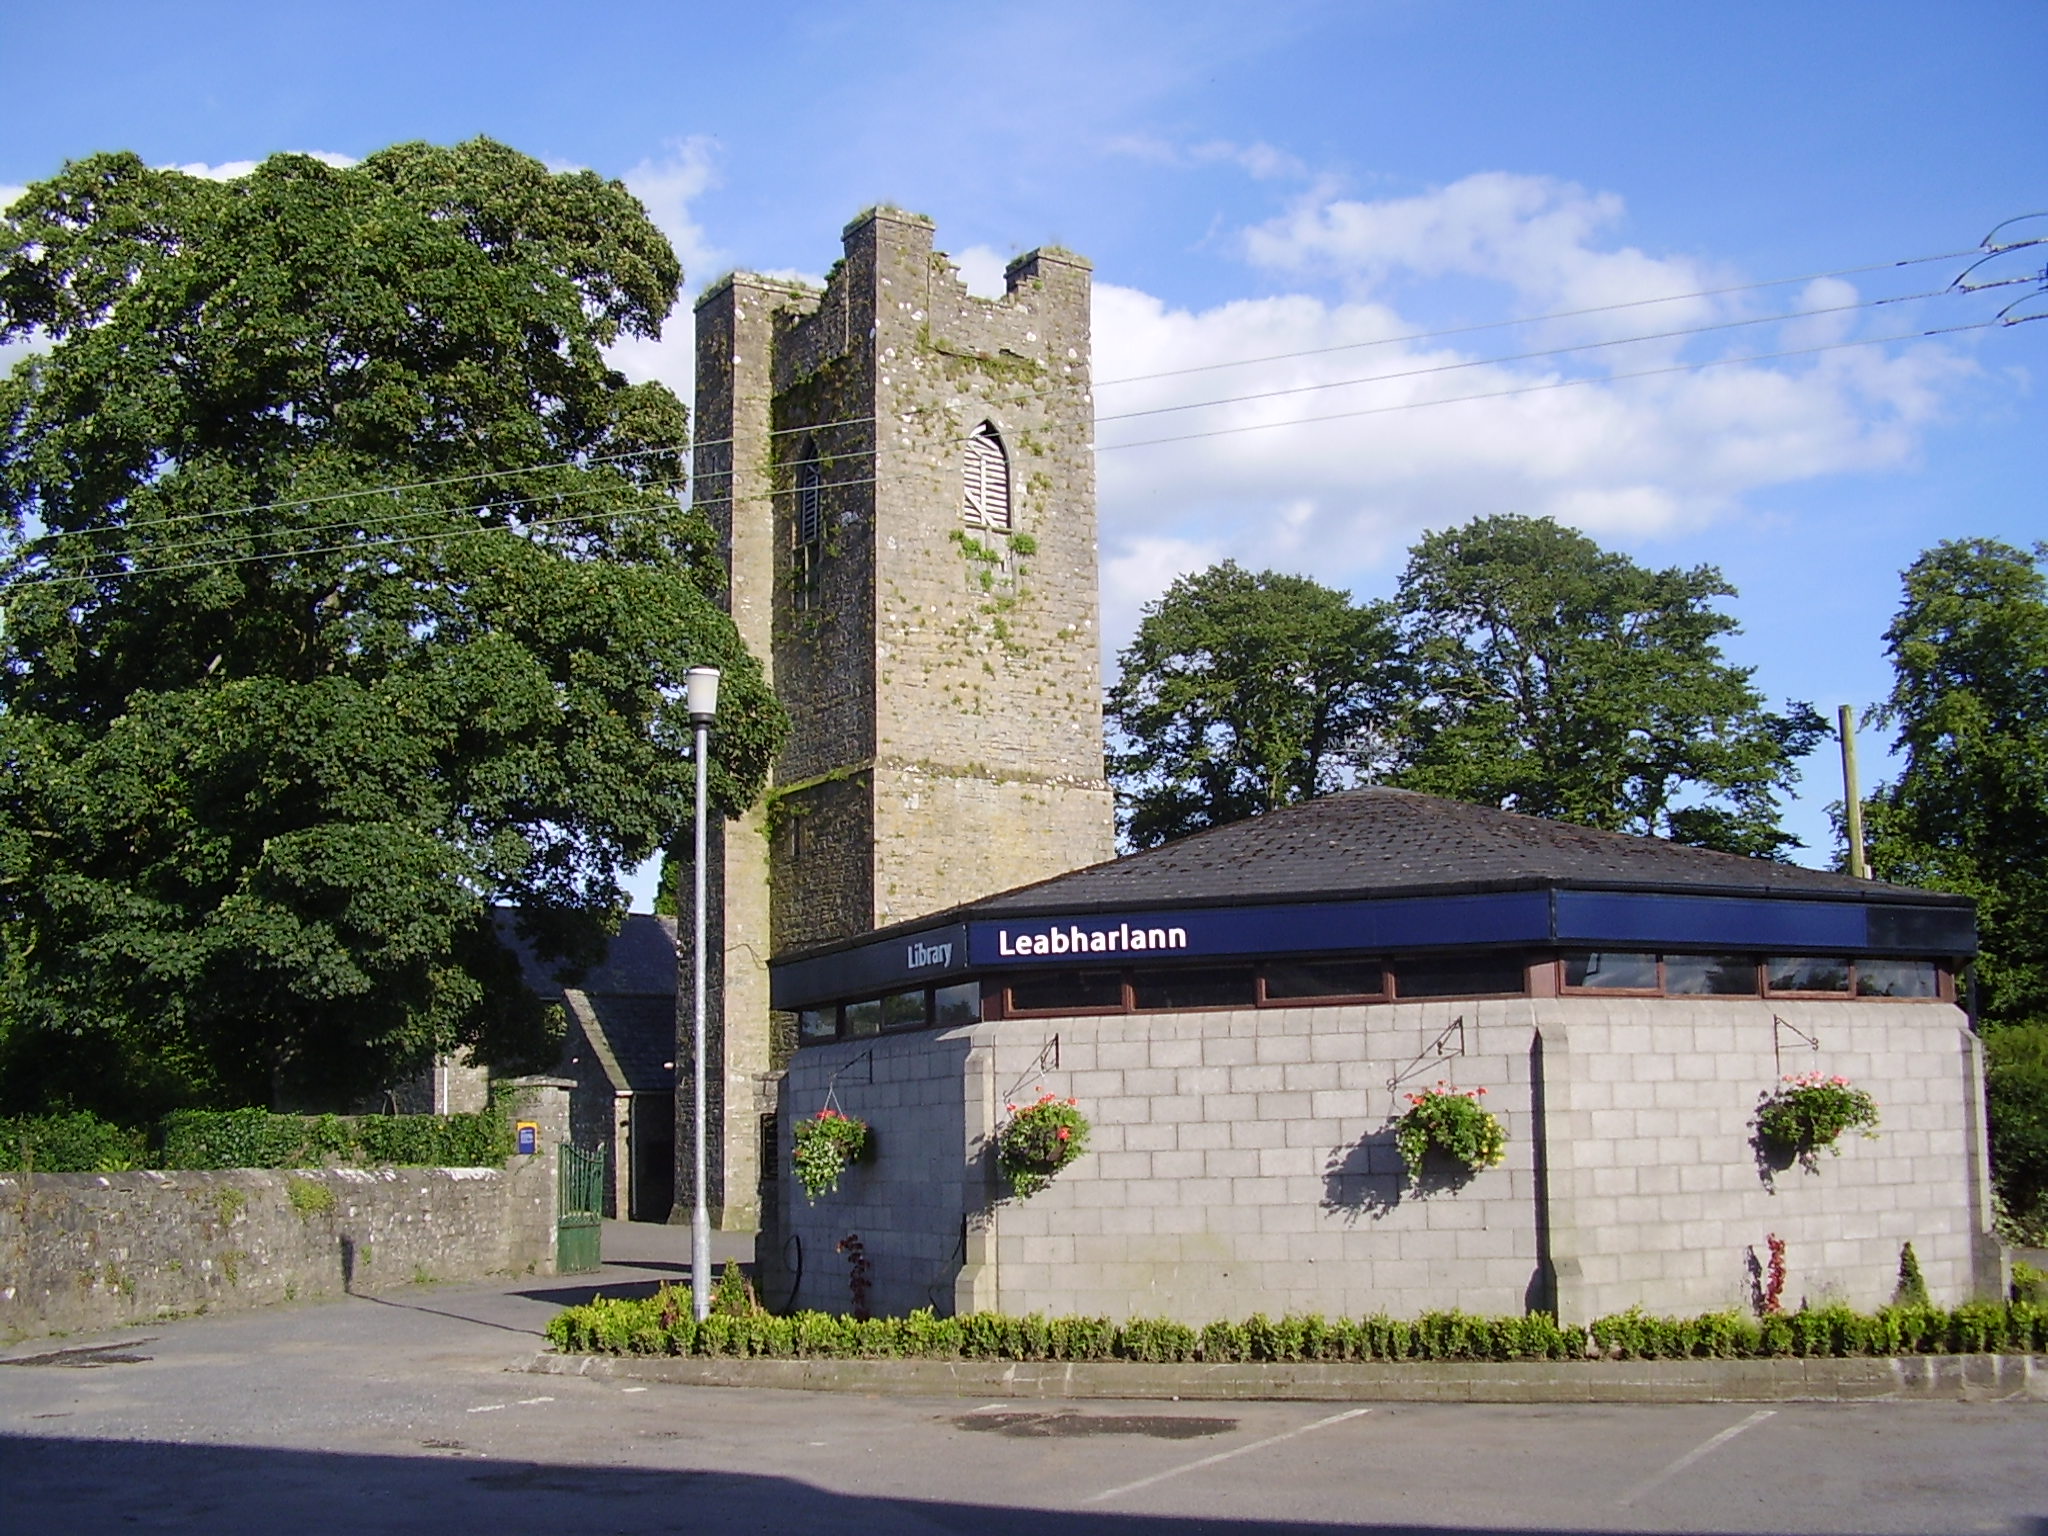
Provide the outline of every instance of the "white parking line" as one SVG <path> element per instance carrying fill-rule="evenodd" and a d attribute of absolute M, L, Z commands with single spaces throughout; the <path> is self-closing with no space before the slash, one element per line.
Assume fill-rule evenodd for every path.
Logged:
<path fill-rule="evenodd" d="M 1182 1474 L 1217 1464 L 1368 1413 L 1370 1408 L 1358 1408 L 1334 1415 L 1240 1447 L 1210 1455 L 1136 1481 L 1100 1492 L 1082 1501 L 1083 1504 L 1097 1504 L 1151 1486 Z"/>
<path fill-rule="evenodd" d="M 1723 1430 L 1638 1485 L 1618 1501 L 1619 1506 L 1628 1506 L 1716 1449 L 1752 1427 L 1775 1415 L 1775 1410 L 1759 1410 L 1738 1423 Z"/>

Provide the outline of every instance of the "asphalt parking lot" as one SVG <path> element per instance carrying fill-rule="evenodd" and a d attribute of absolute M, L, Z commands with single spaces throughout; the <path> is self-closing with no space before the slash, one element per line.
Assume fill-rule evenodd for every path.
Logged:
<path fill-rule="evenodd" d="M 2048 1533 L 2048 1405 L 2041 1402 L 1520 1407 L 1296 1403 L 1032 1403 L 677 1387 L 523 1374 L 546 1319 L 561 1302 L 681 1276 L 673 1232 L 614 1229 L 603 1275 L 470 1288 L 414 1288 L 385 1296 L 167 1323 L 86 1339 L 23 1341 L 0 1351 L 0 1531 L 87 1533 L 142 1530 L 415 1532 L 501 1528 L 564 1536 L 603 1532 L 1008 1533 L 1190 1533 L 1661 1532 Z"/>

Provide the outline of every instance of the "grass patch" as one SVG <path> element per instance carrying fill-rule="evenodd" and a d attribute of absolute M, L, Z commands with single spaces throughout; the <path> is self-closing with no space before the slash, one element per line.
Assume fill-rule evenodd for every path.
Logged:
<path fill-rule="evenodd" d="M 286 1182 L 287 1200 L 303 1221 L 318 1215 L 331 1215 L 337 1207 L 337 1199 L 331 1187 L 314 1180 L 290 1176 Z"/>

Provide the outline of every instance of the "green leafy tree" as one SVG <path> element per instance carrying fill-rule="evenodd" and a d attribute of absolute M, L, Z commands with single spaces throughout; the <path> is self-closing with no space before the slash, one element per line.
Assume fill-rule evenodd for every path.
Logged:
<path fill-rule="evenodd" d="M 1120 678 L 1108 695 L 1106 713 L 1117 734 L 1110 761 L 1125 839 L 1142 848 L 1330 792 L 1378 764 L 1399 690 L 1394 630 L 1385 604 L 1355 605 L 1347 595 L 1300 576 L 1250 572 L 1226 562 L 1175 582 L 1163 597 L 1145 607 L 1136 638 L 1120 657 Z"/>
<path fill-rule="evenodd" d="M 1770 712 L 1746 670 L 1727 663 L 1716 642 L 1738 626 L 1712 603 L 1735 592 L 1714 568 L 1649 570 L 1549 520 L 1497 515 L 1424 537 L 1413 549 L 1397 596 L 1418 693 L 1409 721 L 1411 759 L 1398 778 L 1405 787 L 1605 829 L 1653 835 L 1730 852 L 1777 857 L 1793 842 L 1778 826 L 1778 797 L 1795 779 L 1794 763 L 1826 735 L 1826 723 L 1805 703 Z"/>
<path fill-rule="evenodd" d="M 1873 870 L 1884 878 L 1975 896 L 1983 951 L 1979 967 L 1980 1000 L 1986 1018 L 1996 1023 L 2048 1022 L 2048 582 L 2041 569 L 2048 545 L 2030 554 L 1990 539 L 1938 544 L 1903 573 L 1904 601 L 1885 637 L 1894 668 L 1893 691 L 1873 715 L 1877 723 L 1894 727 L 1904 767 L 1897 781 L 1879 786 L 1866 806 Z"/>
<path fill-rule="evenodd" d="M 1903 602 L 1885 636 L 1895 672 L 1893 689 L 1873 718 L 1894 728 L 1904 767 L 1897 781 L 1879 786 L 1865 806 L 1873 871 L 1883 878 L 1966 894 L 1976 899 L 1981 951 L 1977 967 L 1978 1001 L 1984 1019 L 1992 1160 L 2000 1197 L 2020 1236 L 2048 1239 L 2048 580 L 2042 575 L 2048 544 L 2028 552 L 1991 539 L 1947 541 L 1924 553 L 1903 574 Z"/>
<path fill-rule="evenodd" d="M 618 878 L 688 826 L 692 789 L 680 678 L 692 663 L 726 669 L 712 794 L 730 812 L 757 793 L 783 721 L 717 602 L 713 533 L 679 502 L 687 416 L 665 387 L 628 384 L 600 352 L 621 335 L 657 335 L 681 280 L 672 251 L 625 189 L 588 173 L 562 174 L 480 139 L 454 148 L 404 144 L 345 169 L 279 155 L 237 181 L 201 181 L 116 153 L 83 160 L 27 191 L 0 220 L 0 338 L 39 344 L 0 384 L 0 474 L 6 631 L 0 721 L 0 1095 L 140 1113 L 177 1103 L 337 1105 L 450 1048 L 515 1066 L 547 1058 L 549 1021 L 491 931 L 489 907 L 514 902 L 544 952 L 588 958 L 624 906 Z"/>

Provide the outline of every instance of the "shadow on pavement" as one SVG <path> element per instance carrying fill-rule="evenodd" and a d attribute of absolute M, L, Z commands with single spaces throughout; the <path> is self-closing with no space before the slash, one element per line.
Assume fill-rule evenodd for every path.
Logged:
<path fill-rule="evenodd" d="M 1068 1512 L 944 1501 L 876 1498 L 827 1491 L 792 1479 L 702 1471 L 668 1471 L 488 1460 L 453 1441 L 425 1441 L 417 1458 L 150 1442 L 47 1439 L 0 1435 L 0 1464 L 8 1468 L 6 1501 L 12 1529 L 61 1530 L 72 1536 L 145 1528 L 423 1533 L 513 1527 L 560 1536 L 624 1532 L 802 1531 L 807 1536 L 880 1536 L 937 1531 L 989 1536 L 1452 1536 L 1452 1528 L 1431 1525 L 1331 1524 L 1121 1514 L 1106 1508 Z M 2048 1520 L 2031 1519 L 2014 1529 L 2015 1536 L 2048 1536 Z M 1527 1536 L 1568 1536 L 1563 1530 L 1530 1528 Z"/>

